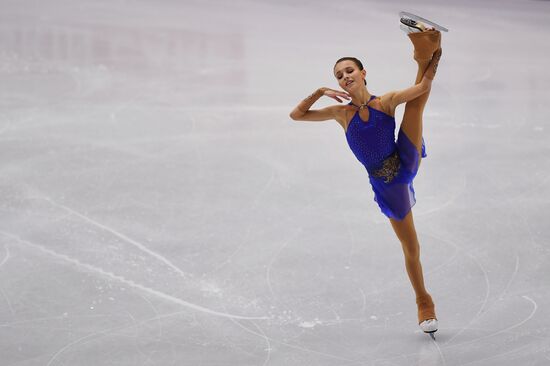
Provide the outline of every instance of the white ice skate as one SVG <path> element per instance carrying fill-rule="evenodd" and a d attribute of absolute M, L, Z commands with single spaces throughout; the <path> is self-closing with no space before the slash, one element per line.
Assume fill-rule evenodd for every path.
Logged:
<path fill-rule="evenodd" d="M 437 319 L 428 319 L 430 320 L 426 320 L 421 323 L 420 324 L 420 328 L 421 328 L 423 332 L 428 333 L 433 340 L 435 340 L 435 336 L 434 334 L 438 329 L 438 323 Z"/>
<path fill-rule="evenodd" d="M 420 32 L 426 30 L 430 26 L 439 31 L 448 32 L 448 29 L 436 23 L 414 14 L 407 12 L 403 11 L 399 13 L 401 25 L 400 26 L 403 31 L 407 33 Z"/>

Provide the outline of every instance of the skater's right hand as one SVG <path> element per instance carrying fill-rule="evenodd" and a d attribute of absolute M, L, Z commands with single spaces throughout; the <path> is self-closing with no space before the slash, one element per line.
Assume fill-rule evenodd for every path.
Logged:
<path fill-rule="evenodd" d="M 323 95 L 330 97 L 341 103 L 343 99 L 340 99 L 340 97 L 348 100 L 352 100 L 349 94 L 345 92 L 331 89 L 329 88 L 322 88 L 323 92 Z"/>

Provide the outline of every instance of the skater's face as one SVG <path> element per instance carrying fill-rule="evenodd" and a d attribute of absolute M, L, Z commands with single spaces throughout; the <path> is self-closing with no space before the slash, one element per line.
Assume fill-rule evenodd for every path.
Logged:
<path fill-rule="evenodd" d="M 366 70 L 360 70 L 356 63 L 350 60 L 344 60 L 336 64 L 334 68 L 334 74 L 341 88 L 347 91 L 352 91 L 357 88 L 363 87 L 366 74 Z"/>

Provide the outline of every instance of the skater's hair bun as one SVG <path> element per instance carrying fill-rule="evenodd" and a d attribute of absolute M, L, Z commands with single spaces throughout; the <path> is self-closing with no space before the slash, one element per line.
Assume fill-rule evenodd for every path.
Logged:
<path fill-rule="evenodd" d="M 364 70 L 364 67 L 361 61 L 358 59 L 354 57 L 343 57 L 339 59 L 335 62 L 334 68 L 339 62 L 344 61 L 351 61 L 355 63 L 356 65 L 360 70 L 360 71 Z M 365 85 L 367 84 L 365 79 L 364 81 Z"/>

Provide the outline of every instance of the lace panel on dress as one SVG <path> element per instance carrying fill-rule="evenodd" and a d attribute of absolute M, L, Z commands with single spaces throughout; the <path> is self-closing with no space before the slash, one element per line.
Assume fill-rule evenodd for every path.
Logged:
<path fill-rule="evenodd" d="M 380 169 L 375 170 L 372 174 L 375 177 L 379 178 L 383 178 L 384 183 L 390 183 L 398 174 L 400 166 L 400 159 L 397 150 L 384 160 Z"/>

